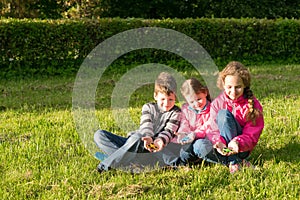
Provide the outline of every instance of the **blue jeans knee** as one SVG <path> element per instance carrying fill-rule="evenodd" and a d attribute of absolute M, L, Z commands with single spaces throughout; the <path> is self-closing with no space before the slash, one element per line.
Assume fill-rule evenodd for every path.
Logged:
<path fill-rule="evenodd" d="M 218 111 L 217 120 L 218 128 L 220 132 L 220 135 L 226 140 L 227 144 L 235 137 L 238 135 L 239 135 L 242 133 L 242 129 L 238 122 L 237 121 L 234 116 L 230 111 L 226 109 L 223 109 Z"/>
<path fill-rule="evenodd" d="M 203 159 L 213 150 L 213 146 L 210 140 L 206 139 L 200 139 L 196 140 L 193 146 L 193 150 L 198 157 Z"/>
<path fill-rule="evenodd" d="M 180 150 L 180 159 L 183 165 L 189 164 L 188 163 L 188 162 L 197 158 L 193 151 L 193 144 L 187 144 L 183 146 L 182 147 Z"/>

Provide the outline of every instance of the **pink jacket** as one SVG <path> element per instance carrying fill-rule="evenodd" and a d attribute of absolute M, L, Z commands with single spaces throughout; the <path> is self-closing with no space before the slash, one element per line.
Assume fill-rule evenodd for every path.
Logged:
<path fill-rule="evenodd" d="M 184 103 L 181 108 L 181 116 L 179 128 L 177 132 L 180 133 L 187 133 L 194 132 L 195 134 L 195 139 L 204 138 L 206 137 L 207 124 L 209 119 L 210 107 L 210 102 L 207 101 L 207 104 L 205 110 L 201 111 L 200 113 L 196 113 L 196 112 L 190 109 L 188 103 Z M 171 141 L 177 143 L 177 137 L 176 137 Z"/>
<path fill-rule="evenodd" d="M 246 121 L 246 115 L 249 107 L 248 104 L 248 99 L 243 98 L 243 95 L 236 100 L 232 100 L 223 92 L 211 103 L 210 114 L 210 132 L 208 135 L 208 137 L 212 142 L 214 144 L 219 141 L 221 141 L 226 144 L 225 140 L 220 135 L 216 122 L 216 118 L 217 114 L 220 109 L 227 109 L 232 112 L 238 122 L 242 128 L 242 134 L 234 138 L 239 144 L 239 151 L 241 152 L 248 151 L 252 151 L 256 145 L 258 141 L 264 127 L 264 122 L 263 115 L 260 115 L 256 120 L 256 126 L 250 121 Z M 263 110 L 261 105 L 258 100 L 254 96 L 254 108 L 258 109 L 262 112 Z"/>

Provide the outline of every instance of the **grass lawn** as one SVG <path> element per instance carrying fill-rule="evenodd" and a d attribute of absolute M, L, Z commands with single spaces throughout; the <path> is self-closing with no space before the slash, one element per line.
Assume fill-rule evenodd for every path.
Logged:
<path fill-rule="evenodd" d="M 175 171 L 165 171 L 161 170 L 138 174 L 131 174 L 121 171 L 111 171 L 101 174 L 97 173 L 95 169 L 98 163 L 84 145 L 75 128 L 72 112 L 72 90 L 76 75 L 67 77 L 38 77 L 22 79 L 0 79 L 0 171 L 1 175 L 0 186 L 0 199 L 138 199 L 265 199 L 300 199 L 299 187 L 300 183 L 300 71 L 300 65 L 262 65 L 249 67 L 252 74 L 252 89 L 255 95 L 261 102 L 264 108 L 265 128 L 258 143 L 249 160 L 260 168 L 257 170 L 245 169 L 233 175 L 229 174 L 228 168 L 224 166 L 204 164 L 195 166 L 189 172 L 182 169 Z M 96 116 L 101 118 L 100 127 L 122 135 L 126 133 L 118 128 L 114 122 L 110 108 L 111 93 L 120 74 L 115 71 L 105 75 L 99 82 L 96 100 Z M 134 122 L 139 123 L 141 105 L 151 100 L 153 89 L 150 85 L 139 89 L 132 95 L 130 103 L 130 112 Z"/>

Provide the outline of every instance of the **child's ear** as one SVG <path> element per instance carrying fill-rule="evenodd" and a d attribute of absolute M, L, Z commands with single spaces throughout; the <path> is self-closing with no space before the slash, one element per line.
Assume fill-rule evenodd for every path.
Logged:
<path fill-rule="evenodd" d="M 156 101 L 157 99 L 157 93 L 154 92 L 153 96 Z"/>

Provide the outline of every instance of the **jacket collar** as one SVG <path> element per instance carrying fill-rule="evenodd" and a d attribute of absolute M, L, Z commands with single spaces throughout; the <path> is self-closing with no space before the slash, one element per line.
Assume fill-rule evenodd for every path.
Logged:
<path fill-rule="evenodd" d="M 188 109 L 192 111 L 197 114 L 199 114 L 203 112 L 208 111 L 209 113 L 209 106 L 208 106 L 210 103 L 207 99 L 206 104 L 203 108 L 204 109 L 198 110 L 197 110 L 193 108 L 190 106 L 188 106 Z"/>
<path fill-rule="evenodd" d="M 227 102 L 232 103 L 245 103 L 243 102 L 247 99 L 244 98 L 244 95 L 242 95 L 237 99 L 233 100 L 229 98 L 229 97 L 225 92 L 224 90 L 224 95 Z"/>

